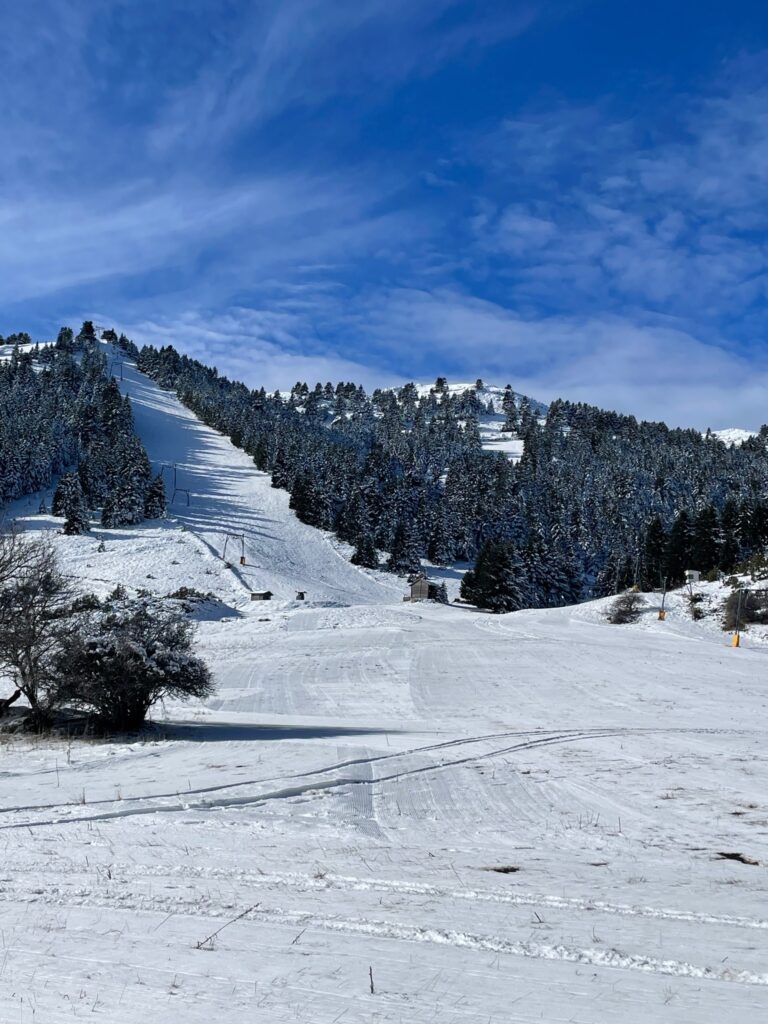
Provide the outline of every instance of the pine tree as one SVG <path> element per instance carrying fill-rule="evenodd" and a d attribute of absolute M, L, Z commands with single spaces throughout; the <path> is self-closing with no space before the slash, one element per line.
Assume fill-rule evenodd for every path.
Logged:
<path fill-rule="evenodd" d="M 708 572 L 718 567 L 720 558 L 720 526 L 716 509 L 709 505 L 701 509 L 694 520 L 691 542 L 691 561 L 692 567 L 702 572 Z"/>
<path fill-rule="evenodd" d="M 462 598 L 478 606 L 498 613 L 514 611 L 523 607 L 526 582 L 524 566 L 512 542 L 500 540 L 489 540 L 481 547 L 474 569 L 465 574 L 461 588 Z"/>
<path fill-rule="evenodd" d="M 520 419 L 514 393 L 510 385 L 506 385 L 502 401 L 502 410 L 505 416 L 505 420 L 502 429 L 506 432 L 519 432 L 520 428 Z"/>
<path fill-rule="evenodd" d="M 94 342 L 97 340 L 93 322 L 89 320 L 83 321 L 83 323 L 80 331 L 76 339 L 78 344 L 82 345 L 86 342 Z"/>
<path fill-rule="evenodd" d="M 151 472 L 147 455 L 137 438 L 131 437 L 117 456 L 118 467 L 113 484 L 106 497 L 102 512 L 102 525 L 109 528 L 140 523 L 144 519 L 145 509 L 145 497 L 149 484 Z"/>
<path fill-rule="evenodd" d="M 70 484 L 63 499 L 63 514 L 65 518 L 63 529 L 65 535 L 78 535 L 88 531 L 89 525 L 89 518 L 87 506 L 79 478 L 76 474 L 70 474 Z"/>
<path fill-rule="evenodd" d="M 72 497 L 80 486 L 78 476 L 73 473 L 64 473 L 60 478 L 56 488 L 52 499 L 51 508 L 51 514 L 58 517 L 65 516 L 68 503 L 71 503 Z"/>
<path fill-rule="evenodd" d="M 271 487 L 276 488 L 287 489 L 291 481 L 291 475 L 285 449 L 279 446 L 272 467 L 272 472 Z"/>
<path fill-rule="evenodd" d="M 321 485 L 308 473 L 304 472 L 297 475 L 293 483 L 289 505 L 296 513 L 297 517 L 303 522 L 316 528 L 325 529 L 330 528 L 330 506 L 327 495 Z"/>
<path fill-rule="evenodd" d="M 146 492 L 144 503 L 144 517 L 147 519 L 156 519 L 165 517 L 167 508 L 166 497 L 162 474 L 156 474 Z"/>
<path fill-rule="evenodd" d="M 440 506 L 434 518 L 434 522 L 427 549 L 427 556 L 434 565 L 447 565 L 454 557 L 449 513 L 443 501 Z"/>
<path fill-rule="evenodd" d="M 684 509 L 677 516 L 672 525 L 668 538 L 665 558 L 669 583 L 673 585 L 679 584 L 684 580 L 685 570 L 690 567 L 691 545 L 691 526 L 690 517 Z"/>
<path fill-rule="evenodd" d="M 656 516 L 652 519 L 647 528 L 644 540 L 641 585 L 644 590 L 649 591 L 662 587 L 665 574 L 667 537 L 660 517 Z"/>
<path fill-rule="evenodd" d="M 721 516 L 721 524 L 722 542 L 720 554 L 720 568 L 726 571 L 732 571 L 739 560 L 740 554 L 739 513 L 738 505 L 734 499 L 730 498 L 724 504 Z"/>
<path fill-rule="evenodd" d="M 358 538 L 351 560 L 353 564 L 364 567 L 374 569 L 378 568 L 379 564 L 378 553 L 371 532 L 366 532 Z"/>
<path fill-rule="evenodd" d="M 421 565 L 417 542 L 412 525 L 401 520 L 396 527 L 387 566 L 390 570 L 399 574 L 404 574 L 416 571 L 420 571 Z"/>
<path fill-rule="evenodd" d="M 68 327 L 63 327 L 59 330 L 55 345 L 56 349 L 69 352 L 73 351 L 74 347 L 74 337 L 72 329 Z"/>

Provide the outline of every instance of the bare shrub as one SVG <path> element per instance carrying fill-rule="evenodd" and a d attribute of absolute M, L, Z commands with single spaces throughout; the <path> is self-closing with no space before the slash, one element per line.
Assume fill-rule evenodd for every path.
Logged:
<path fill-rule="evenodd" d="M 33 721 L 38 727 L 47 723 L 55 703 L 55 687 L 52 682 L 52 664 L 72 626 L 72 603 L 76 595 L 71 580 L 60 571 L 52 549 L 46 541 L 6 535 L 0 538 L 0 667 L 8 673 L 29 704 Z"/>
<path fill-rule="evenodd" d="M 636 622 L 639 618 L 645 605 L 644 597 L 635 591 L 628 591 L 616 598 L 611 605 L 608 614 L 608 621 L 613 624 L 627 624 Z"/>
<path fill-rule="evenodd" d="M 734 590 L 725 602 L 723 628 L 730 631 L 738 630 L 751 623 L 768 624 L 768 592 L 759 592 L 744 590 Z"/>

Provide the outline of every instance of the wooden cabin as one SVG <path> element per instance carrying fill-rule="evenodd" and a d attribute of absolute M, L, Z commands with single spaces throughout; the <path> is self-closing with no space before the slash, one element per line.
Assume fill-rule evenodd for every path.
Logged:
<path fill-rule="evenodd" d="M 251 601 L 267 601 L 271 600 L 273 596 L 273 592 L 269 591 L 264 591 L 260 592 L 251 592 Z"/>
<path fill-rule="evenodd" d="M 298 591 L 296 595 L 296 600 L 299 601 L 304 601 L 306 598 L 306 592 L 304 591 Z"/>
<path fill-rule="evenodd" d="M 441 581 L 431 580 L 424 576 L 418 576 L 410 582 L 410 590 L 409 594 L 404 596 L 403 600 L 406 601 L 416 602 L 424 600 L 432 600 L 447 604 L 447 593 L 445 583 Z"/>

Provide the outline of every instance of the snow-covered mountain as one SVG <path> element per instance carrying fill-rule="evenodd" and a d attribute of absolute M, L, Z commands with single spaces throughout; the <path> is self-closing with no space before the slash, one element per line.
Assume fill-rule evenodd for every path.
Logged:
<path fill-rule="evenodd" d="M 475 392 L 480 400 L 485 404 L 491 399 L 498 410 L 500 411 L 506 387 L 488 383 L 478 380 L 471 382 L 454 382 L 447 379 L 440 392 L 452 396 L 460 396 L 468 391 Z M 414 385 L 420 397 L 427 397 L 435 391 L 435 382 L 429 383 L 420 382 Z M 546 415 L 547 405 L 533 398 L 527 397 L 532 410 L 538 416 Z"/>
<path fill-rule="evenodd" d="M 723 428 L 723 429 L 712 431 L 712 433 L 727 445 L 740 445 L 750 438 L 756 436 L 755 432 L 746 430 L 739 428 Z"/>

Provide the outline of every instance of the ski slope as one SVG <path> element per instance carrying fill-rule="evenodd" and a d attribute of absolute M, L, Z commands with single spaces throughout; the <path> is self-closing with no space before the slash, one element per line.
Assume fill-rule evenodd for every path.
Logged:
<path fill-rule="evenodd" d="M 307 1021 L 313 1024 L 530 1024 L 535 1021 L 703 1024 L 762 1020 L 768 1013 L 768 800 L 766 654 L 755 645 L 734 650 L 712 622 L 692 622 L 681 594 L 670 596 L 667 621 L 658 622 L 652 595 L 638 624 L 619 627 L 605 623 L 606 603 L 491 617 L 462 607 L 402 604 L 402 581 L 351 567 L 331 539 L 301 524 L 250 460 L 126 364 L 123 381 L 151 459 L 176 466 L 178 486 L 190 489 L 190 506 L 176 498 L 169 521 L 103 535 L 66 538 L 32 498 L 14 510 L 24 528 L 49 531 L 66 566 L 102 592 L 119 583 L 166 593 L 186 584 L 219 597 L 200 612 L 199 644 L 219 687 L 207 704 L 157 709 L 158 733 L 136 742 L 93 743 L 7 738 L 0 745 L 0 826 L 6 854 L 0 873 L 3 957 L 0 973 L 0 1021 L 53 1024 L 80 1019 L 132 1024 L 150 1016 L 176 1024 Z M 247 565 L 228 568 L 220 554 L 226 529 L 244 533 Z M 250 602 L 250 589 L 274 589 L 272 603 Z"/>
<path fill-rule="evenodd" d="M 227 533 L 244 536 L 246 567 L 239 566 L 240 542 L 236 536 L 230 540 L 227 554 L 245 591 L 272 590 L 278 599 L 293 599 L 300 589 L 312 600 L 367 603 L 383 602 L 393 597 L 393 583 L 383 573 L 377 581 L 348 562 L 335 548 L 328 537 L 298 521 L 288 510 L 288 493 L 271 488 L 269 476 L 256 470 L 251 457 L 233 447 L 228 439 L 201 424 L 172 394 L 165 392 L 138 371 L 130 361 L 123 358 L 121 389 L 131 399 L 137 431 L 142 438 L 156 470 L 165 466 L 164 477 L 169 499 L 178 491 L 171 507 L 175 519 L 189 530 L 215 555 L 223 554 Z"/>

